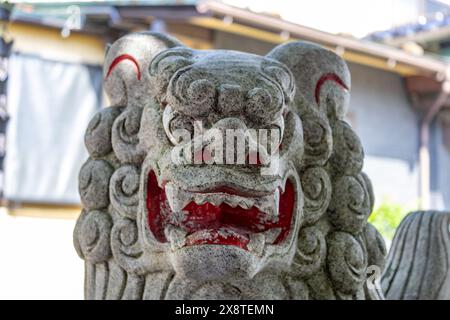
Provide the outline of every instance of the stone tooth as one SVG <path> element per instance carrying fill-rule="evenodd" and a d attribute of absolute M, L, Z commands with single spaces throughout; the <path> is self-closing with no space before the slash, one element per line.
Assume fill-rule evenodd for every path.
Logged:
<path fill-rule="evenodd" d="M 250 209 L 254 204 L 254 200 L 250 198 L 243 198 L 243 197 L 239 199 L 239 206 L 242 208 L 246 209 Z"/>
<path fill-rule="evenodd" d="M 242 200 L 240 200 L 238 204 L 239 206 L 240 207 L 244 209 L 248 209 L 250 208 L 246 202 Z"/>
<path fill-rule="evenodd" d="M 262 256 L 263 254 L 265 243 L 266 236 L 262 233 L 252 233 L 250 236 L 250 240 L 248 244 L 247 245 L 248 250 L 258 256 Z"/>
<path fill-rule="evenodd" d="M 255 204 L 255 199 L 253 198 L 245 198 L 244 200 L 246 201 L 249 207 L 250 208 L 254 206 Z"/>
<path fill-rule="evenodd" d="M 224 196 L 220 194 L 211 194 L 207 196 L 206 201 L 214 205 L 215 206 L 219 206 L 223 203 L 224 199 Z"/>
<path fill-rule="evenodd" d="M 238 206 L 239 202 L 239 198 L 235 196 L 227 196 L 225 200 L 226 203 L 230 206 L 234 208 L 236 208 Z"/>
<path fill-rule="evenodd" d="M 283 194 L 285 191 L 286 184 L 288 180 L 288 178 L 286 178 L 280 183 L 279 187 L 281 188 L 281 193 Z"/>
<path fill-rule="evenodd" d="M 280 234 L 282 230 L 281 228 L 272 228 L 274 229 L 270 229 L 264 232 L 263 233 L 263 234 L 265 238 L 265 242 L 268 244 L 273 244 Z"/>
<path fill-rule="evenodd" d="M 291 178 L 291 183 L 296 181 L 292 181 L 292 180 L 296 180 L 294 176 L 291 172 L 288 172 L 284 177 L 284 178 L 280 180 L 279 187 L 281 190 L 282 195 L 285 191 L 286 187 L 286 185 Z"/>
<path fill-rule="evenodd" d="M 171 183 L 167 183 L 165 187 L 165 191 L 168 202 L 170 207 L 173 212 L 180 212 L 188 203 L 192 201 L 192 194 L 188 192 L 182 190 L 177 187 Z"/>
<path fill-rule="evenodd" d="M 270 164 L 272 159 L 271 160 L 271 156 L 268 153 L 266 149 L 267 148 L 261 148 L 257 151 L 259 152 L 258 154 L 260 161 L 264 164 Z"/>
<path fill-rule="evenodd" d="M 194 200 L 197 205 L 201 205 L 205 203 L 207 200 L 207 195 L 203 194 L 195 194 L 194 196 Z"/>
<path fill-rule="evenodd" d="M 276 217 L 280 216 L 279 215 L 279 211 L 280 197 L 280 190 L 281 189 L 277 188 L 274 193 L 274 212 Z"/>
<path fill-rule="evenodd" d="M 266 196 L 258 198 L 255 204 L 255 205 L 260 211 L 265 212 L 266 212 L 266 207 L 268 207 L 268 203 L 270 203 L 270 197 Z"/>
<path fill-rule="evenodd" d="M 174 226 L 170 225 L 165 228 L 164 232 L 166 237 L 169 241 L 171 246 L 172 251 L 174 251 L 177 249 L 182 248 L 185 244 L 187 232 L 178 228 Z"/>
<path fill-rule="evenodd" d="M 259 198 L 255 204 L 256 207 L 261 211 L 267 214 L 269 218 L 273 219 L 278 218 L 279 213 L 279 209 L 280 193 L 279 189 L 277 188 L 274 192 L 273 194 Z"/>

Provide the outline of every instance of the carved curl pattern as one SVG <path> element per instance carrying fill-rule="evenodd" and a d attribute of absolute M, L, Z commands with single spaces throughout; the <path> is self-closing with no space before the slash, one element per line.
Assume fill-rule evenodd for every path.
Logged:
<path fill-rule="evenodd" d="M 293 263 L 293 273 L 303 277 L 308 277 L 317 272 L 324 262 L 326 253 L 326 243 L 324 235 L 318 228 L 313 226 L 314 227 L 307 227 L 300 230 L 297 242 L 297 248 Z"/>
<path fill-rule="evenodd" d="M 363 235 L 368 255 L 368 265 L 374 265 L 378 266 L 383 271 L 387 250 L 383 238 L 374 226 L 369 223 L 364 228 Z"/>
<path fill-rule="evenodd" d="M 331 181 L 327 172 L 323 167 L 312 167 L 303 172 L 301 176 L 302 189 L 304 194 L 304 215 L 305 223 L 309 225 L 316 222 L 326 211 L 329 205 L 331 199 L 332 191 Z"/>
<path fill-rule="evenodd" d="M 91 210 L 94 209 L 99 209 L 107 207 L 109 203 L 108 188 L 109 190 L 109 181 L 113 171 L 112 166 L 107 162 L 103 160 L 97 160 L 89 159 L 82 167 L 79 174 L 79 191 L 83 207 Z"/>
<path fill-rule="evenodd" d="M 358 291 L 361 287 L 366 278 L 367 258 L 365 250 L 358 240 L 349 233 L 341 232 L 335 232 L 327 236 L 328 256 L 327 254 L 327 260 L 329 273 L 334 284 L 334 288 L 339 292 L 346 294 L 352 294 Z"/>
<path fill-rule="evenodd" d="M 101 211 L 95 210 L 88 212 L 84 211 L 77 222 L 77 223 L 74 233 L 75 243 L 75 247 L 79 255 L 88 261 L 94 263 L 98 263 L 106 261 L 111 257 L 110 240 L 110 233 L 112 226 L 112 220 L 108 213 Z"/>
<path fill-rule="evenodd" d="M 166 93 L 167 87 L 174 73 L 181 68 L 189 66 L 194 62 L 192 49 L 177 47 L 163 52 L 153 59 L 149 67 L 149 73 L 151 77 L 151 83 L 156 93 L 156 97 L 160 103 Z"/>
<path fill-rule="evenodd" d="M 111 203 L 115 209 L 121 214 L 131 219 L 135 220 L 138 208 L 139 200 L 139 191 L 140 181 L 139 170 L 134 166 L 128 164 L 117 169 L 111 177 L 110 190 L 110 195 Z"/>
<path fill-rule="evenodd" d="M 360 174 L 364 182 L 364 186 L 366 187 L 367 193 L 369 197 L 370 211 L 371 213 L 373 210 L 375 201 L 375 197 L 372 184 L 370 179 L 369 178 L 366 173 L 362 172 Z"/>
<path fill-rule="evenodd" d="M 99 158 L 105 156 L 112 151 L 111 134 L 113 123 L 116 118 L 122 111 L 123 107 L 109 107 L 104 109 L 97 113 L 94 117 L 89 123 L 88 127 L 85 134 L 85 144 L 88 151 L 91 157 L 95 158 Z"/>
<path fill-rule="evenodd" d="M 367 219 L 371 211 L 370 195 L 366 187 L 366 183 L 361 174 L 354 176 L 343 176 L 334 181 L 333 186 L 334 191 L 328 213 L 331 222 L 337 229 L 355 234 L 359 234 L 367 223 Z"/>
<path fill-rule="evenodd" d="M 295 89 L 295 81 L 294 77 L 289 69 L 285 65 L 274 60 L 264 59 L 261 64 L 261 68 L 264 73 L 273 79 L 279 84 L 282 89 L 285 101 L 288 103 L 292 101 L 294 97 Z"/>
<path fill-rule="evenodd" d="M 114 122 L 112 132 L 112 144 L 114 152 L 119 160 L 125 163 L 142 163 L 145 153 L 140 146 L 138 134 L 140 129 L 140 124 L 142 113 L 142 109 L 138 107 L 129 107 L 119 116 L 118 116 Z"/>
<path fill-rule="evenodd" d="M 363 147 L 359 138 L 349 125 L 344 121 L 338 120 L 333 125 L 333 153 L 330 159 L 331 166 L 334 172 L 339 175 L 347 174 L 348 175 L 358 174 L 363 167 L 364 155 Z"/>
<path fill-rule="evenodd" d="M 309 114 L 301 117 L 303 126 L 305 149 L 303 161 L 304 166 L 311 165 L 319 165 L 323 166 L 329 158 L 332 151 L 332 133 L 328 121 L 319 116 Z"/>
<path fill-rule="evenodd" d="M 139 232 L 135 221 L 127 218 L 120 218 L 115 221 L 111 234 L 111 247 L 113 255 L 119 265 L 129 272 L 140 274 L 146 273 L 145 270 L 140 259 L 142 257 L 143 253 L 139 239 Z"/>

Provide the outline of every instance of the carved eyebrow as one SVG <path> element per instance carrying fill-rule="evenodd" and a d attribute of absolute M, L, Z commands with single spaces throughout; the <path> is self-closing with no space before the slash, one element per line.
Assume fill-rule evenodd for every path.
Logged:
<path fill-rule="evenodd" d="M 141 78 L 141 73 L 139 65 L 136 59 L 132 56 L 128 54 L 123 54 L 118 56 L 117 56 L 110 65 L 107 72 L 106 79 L 108 78 L 116 66 L 121 62 L 127 60 L 131 61 L 134 65 L 136 69 L 137 77 L 137 78 L 140 82 Z"/>
<path fill-rule="evenodd" d="M 339 76 L 334 73 L 326 73 L 321 76 L 317 82 L 315 88 L 315 100 L 318 105 L 320 102 L 320 91 L 322 86 L 325 82 L 329 80 L 334 82 L 339 85 L 339 86 L 345 90 L 349 90 L 347 86 Z"/>
<path fill-rule="evenodd" d="M 278 61 L 269 59 L 262 62 L 262 67 L 263 71 L 267 73 L 280 87 L 283 93 L 286 97 L 284 98 L 290 99 L 294 89 L 295 80 L 293 76 L 287 67 L 283 64 Z M 288 82 L 286 85 L 275 73 L 274 75 L 273 69 L 281 70 L 284 75 L 288 78 Z"/>
<path fill-rule="evenodd" d="M 178 48 L 176 47 L 162 52 L 155 56 L 150 63 L 149 70 L 149 71 L 151 75 L 155 75 L 159 67 L 159 64 L 167 58 L 173 57 L 177 57 L 184 58 L 189 60 L 189 59 L 193 58 L 193 53 L 185 48 Z"/>

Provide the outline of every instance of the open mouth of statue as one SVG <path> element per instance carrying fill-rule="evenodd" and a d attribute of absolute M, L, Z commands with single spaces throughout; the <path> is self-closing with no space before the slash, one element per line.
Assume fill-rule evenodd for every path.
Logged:
<path fill-rule="evenodd" d="M 199 245 L 228 245 L 261 254 L 266 244 L 281 244 L 287 237 L 291 228 L 295 205 L 295 192 L 293 183 L 287 178 L 283 188 L 278 188 L 269 194 L 254 196 L 249 192 L 242 193 L 232 188 L 225 186 L 203 192 L 192 192 L 180 189 L 172 182 L 165 183 L 160 187 L 154 172 L 150 171 L 148 178 L 146 203 L 149 227 L 155 238 L 162 243 L 170 242 L 173 250 L 184 247 Z"/>

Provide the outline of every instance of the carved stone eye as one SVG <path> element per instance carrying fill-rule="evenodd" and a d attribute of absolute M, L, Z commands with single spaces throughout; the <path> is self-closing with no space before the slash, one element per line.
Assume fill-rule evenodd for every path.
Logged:
<path fill-rule="evenodd" d="M 174 49 L 163 52 L 154 58 L 150 65 L 149 69 L 150 75 L 154 76 L 157 75 L 172 74 L 178 69 L 193 63 L 192 54 L 191 50 L 179 49 Z"/>
<path fill-rule="evenodd" d="M 293 99 L 295 91 L 295 84 L 294 78 L 290 70 L 283 64 L 270 59 L 266 59 L 262 61 L 261 67 L 263 72 L 272 79 L 279 85 L 283 92 L 285 102 L 289 102 Z"/>
<path fill-rule="evenodd" d="M 293 80 L 291 74 L 286 71 L 282 68 L 277 66 L 271 66 L 264 69 L 266 73 L 277 81 L 283 90 L 284 95 L 286 100 L 289 101 L 293 98 L 293 93 L 294 89 L 293 84 Z"/>
<path fill-rule="evenodd" d="M 216 89 L 214 84 L 210 81 L 206 79 L 200 79 L 192 82 L 187 90 L 188 101 L 194 105 L 188 110 L 194 116 L 207 114 L 211 109 L 215 103 Z"/>
<path fill-rule="evenodd" d="M 175 73 L 180 69 L 186 67 L 194 63 L 192 56 L 190 52 L 176 50 L 172 51 L 165 52 L 155 58 L 150 65 L 149 69 L 149 73 L 151 77 L 151 84 L 154 88 L 157 98 L 161 101 L 164 97 L 170 80 Z"/>
<path fill-rule="evenodd" d="M 267 110 L 270 106 L 272 102 L 272 98 L 270 94 L 266 89 L 258 88 L 254 88 L 248 92 L 247 99 L 247 103 L 246 110 L 247 114 L 250 118 L 265 119 L 267 116 Z"/>

